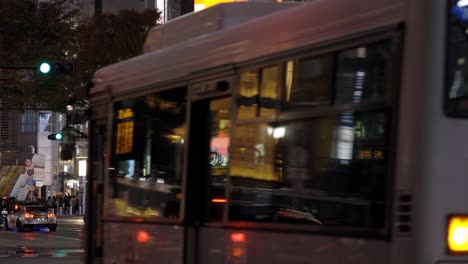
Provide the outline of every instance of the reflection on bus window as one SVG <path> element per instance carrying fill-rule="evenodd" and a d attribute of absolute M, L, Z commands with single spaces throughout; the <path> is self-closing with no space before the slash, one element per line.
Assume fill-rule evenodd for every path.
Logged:
<path fill-rule="evenodd" d="M 286 103 L 285 108 L 293 110 L 298 108 L 324 105 L 329 104 L 331 99 L 331 89 L 333 74 L 333 55 L 324 55 L 319 57 L 300 60 L 296 65 L 298 69 L 293 71 L 298 74 L 294 77 L 292 87 L 288 90 L 285 102 Z M 291 70 L 292 63 L 288 62 L 286 70 L 286 73 L 292 73 L 292 68 Z"/>
<path fill-rule="evenodd" d="M 346 50 L 338 53 L 338 63 L 336 97 L 336 103 L 358 103 L 371 100 L 381 99 L 388 95 L 389 86 L 390 82 L 386 79 L 392 76 L 387 72 L 390 70 L 390 42 L 386 42 L 369 45 Z"/>
<path fill-rule="evenodd" d="M 207 217 L 208 221 L 218 221 L 222 219 L 224 206 L 225 188 L 230 160 L 229 148 L 231 139 L 230 133 L 231 125 L 231 98 L 224 98 L 222 99 L 213 100 L 210 102 L 211 122 L 212 126 L 210 146 L 210 156 L 211 176 L 210 174 L 211 183 L 210 206 Z"/>
<path fill-rule="evenodd" d="M 181 196 L 182 169 L 184 140 L 186 132 L 185 123 L 185 107 L 186 88 L 181 88 L 135 99 L 115 103 L 115 121 L 114 126 L 117 131 L 113 144 L 114 153 L 112 159 L 112 163 L 114 168 L 111 172 L 109 196 L 107 200 L 108 215 L 127 217 L 142 217 L 177 218 L 179 214 L 179 208 Z M 131 129 L 127 128 L 128 124 L 132 124 Z"/>
<path fill-rule="evenodd" d="M 279 65 L 262 69 L 260 91 L 260 100 L 259 104 L 260 108 L 259 116 L 275 116 L 279 107 L 279 94 L 281 78 Z"/>
<path fill-rule="evenodd" d="M 234 131 L 235 136 L 231 164 L 231 191 L 230 196 L 229 219 L 235 221 L 247 221 L 352 226 L 380 228 L 384 225 L 386 201 L 388 158 L 388 131 L 389 117 L 387 112 L 352 112 L 300 121 L 295 121 L 273 126 L 262 124 L 239 126 Z M 343 114 L 348 118 L 349 123 L 343 123 Z"/>
<path fill-rule="evenodd" d="M 273 172 L 275 138 L 269 132 L 270 127 L 266 124 L 255 124 L 253 125 L 240 125 L 235 128 L 235 141 L 236 143 L 233 149 L 231 165 L 231 176 L 236 177 L 241 180 L 245 178 L 259 180 L 264 180 L 268 182 L 278 181 L 279 177 Z M 232 177 L 230 181 L 236 181 Z"/>
<path fill-rule="evenodd" d="M 243 119 L 254 118 L 257 116 L 257 112 L 259 89 L 259 76 L 258 71 L 254 70 L 255 71 L 250 71 L 242 72 L 240 76 L 239 86 L 238 91 L 238 100 L 237 98 L 238 106 L 237 119 Z"/>

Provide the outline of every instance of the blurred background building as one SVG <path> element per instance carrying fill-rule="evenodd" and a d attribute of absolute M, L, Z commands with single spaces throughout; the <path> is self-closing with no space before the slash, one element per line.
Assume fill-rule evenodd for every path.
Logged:
<path fill-rule="evenodd" d="M 74 2 L 75 6 L 82 10 L 84 16 L 90 17 L 94 15 L 96 6 L 96 1 L 100 1 L 102 13 L 117 13 L 121 10 L 128 9 L 142 11 L 147 8 L 153 9 L 156 8 L 160 10 L 162 14 L 163 22 L 173 19 L 184 14 L 192 12 L 194 9 L 194 0 L 122 0 L 118 1 L 112 0 L 75 0 Z"/>

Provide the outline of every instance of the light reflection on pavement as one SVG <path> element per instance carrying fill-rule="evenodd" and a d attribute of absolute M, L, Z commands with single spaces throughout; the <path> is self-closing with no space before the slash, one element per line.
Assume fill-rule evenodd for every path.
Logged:
<path fill-rule="evenodd" d="M 83 229 L 84 225 L 82 217 L 68 217 L 58 219 L 58 227 L 56 232 L 51 232 L 46 228 L 30 231 L 22 232 L 18 232 L 14 228 L 10 231 L 0 231 L 0 264 L 32 264 L 45 262 L 48 264 L 63 264 L 74 263 L 79 264 L 84 253 L 82 240 L 83 236 Z"/>

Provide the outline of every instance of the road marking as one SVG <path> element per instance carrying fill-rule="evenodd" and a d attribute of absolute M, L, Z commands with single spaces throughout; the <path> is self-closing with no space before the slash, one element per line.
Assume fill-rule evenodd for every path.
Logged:
<path fill-rule="evenodd" d="M 72 240 L 76 240 L 81 241 L 81 239 L 77 238 L 72 238 L 68 237 L 60 236 L 51 235 L 51 237 L 62 238 Z"/>

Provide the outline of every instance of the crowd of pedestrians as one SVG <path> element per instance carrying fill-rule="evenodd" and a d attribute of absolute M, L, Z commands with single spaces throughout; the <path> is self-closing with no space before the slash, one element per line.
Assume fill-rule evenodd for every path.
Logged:
<path fill-rule="evenodd" d="M 57 208 L 57 212 L 61 213 L 65 215 L 76 215 L 81 214 L 80 210 L 81 206 L 81 202 L 79 194 L 78 196 L 67 194 L 63 195 L 54 195 L 53 197 L 49 196 L 46 201 L 47 206 Z"/>

